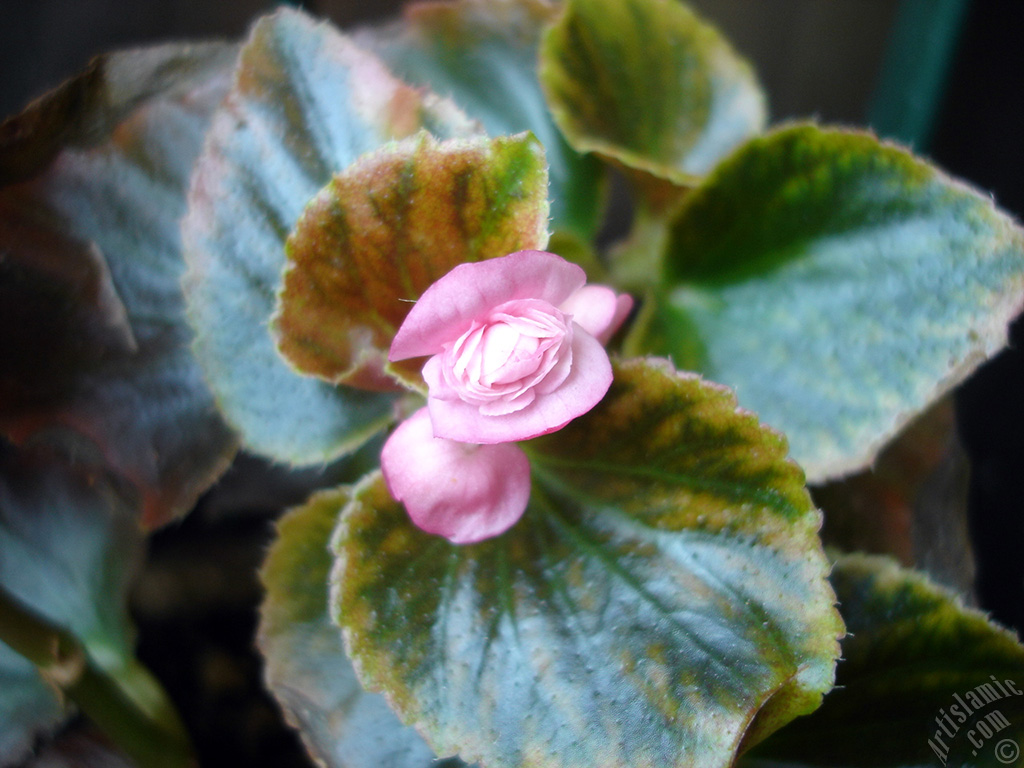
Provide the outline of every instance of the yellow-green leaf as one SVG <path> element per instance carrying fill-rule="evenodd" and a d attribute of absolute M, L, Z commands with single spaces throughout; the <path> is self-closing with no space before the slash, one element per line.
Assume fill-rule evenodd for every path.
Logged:
<path fill-rule="evenodd" d="M 945 766 L 949 768 L 1019 766 L 1024 728 L 1024 648 L 1012 633 L 990 622 L 981 612 L 964 607 L 959 599 L 914 571 L 901 569 L 890 558 L 859 555 L 839 556 L 831 577 L 849 633 L 842 643 L 843 659 L 838 666 L 837 685 L 817 712 L 788 726 L 755 750 L 757 756 L 818 768 L 854 765 L 893 768 L 911 765 Z"/>
<path fill-rule="evenodd" d="M 269 686 L 310 751 L 322 764 L 336 768 L 378 768 L 384 764 L 396 768 L 428 768 L 433 762 L 433 754 L 415 731 L 402 725 L 381 696 L 363 691 L 344 649 L 340 632 L 328 616 L 329 573 L 332 561 L 328 543 L 338 515 L 350 497 L 347 487 L 317 494 L 304 505 L 288 512 L 278 525 L 277 536 L 260 575 L 267 591 L 261 610 L 258 644 L 266 662 L 266 678 Z"/>
<path fill-rule="evenodd" d="M 561 17 L 545 35 L 541 48 L 541 81 L 557 124 L 576 151 L 599 153 L 632 169 L 680 184 L 689 183 L 712 168 L 716 162 L 744 140 L 762 130 L 766 117 L 765 101 L 752 69 L 720 34 L 678 0 L 567 0 Z"/>
<path fill-rule="evenodd" d="M 336 176 L 308 206 L 287 243 L 288 260 L 274 326 L 280 350 L 298 370 L 334 382 L 370 388 L 395 388 L 385 371 L 390 342 L 414 302 L 424 290 L 458 264 L 502 256 L 517 250 L 544 248 L 547 242 L 547 175 L 543 149 L 532 135 L 487 139 L 455 139 L 440 143 L 425 133 L 365 156 Z M 421 385 L 417 365 L 397 367 L 408 381 Z"/>
<path fill-rule="evenodd" d="M 821 520 L 803 486 L 801 470 L 785 459 L 786 442 L 736 406 L 732 393 L 661 363 L 634 361 L 617 364 L 612 389 L 600 405 L 559 432 L 527 444 L 536 481 L 525 517 L 504 535 L 476 545 L 458 546 L 414 528 L 402 506 L 391 499 L 379 474 L 357 486 L 336 530 L 333 609 L 364 685 L 383 692 L 403 721 L 421 731 L 436 752 L 491 766 L 708 766 L 731 766 L 737 753 L 799 715 L 813 710 L 831 685 L 842 627 L 826 577 L 828 566 L 816 535 Z"/>

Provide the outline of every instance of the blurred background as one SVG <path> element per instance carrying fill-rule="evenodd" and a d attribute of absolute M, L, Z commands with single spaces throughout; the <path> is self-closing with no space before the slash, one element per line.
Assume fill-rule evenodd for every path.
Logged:
<path fill-rule="evenodd" d="M 754 62 L 770 95 L 775 118 L 816 115 L 829 122 L 863 123 L 864 109 L 875 81 L 899 0 L 698 0 L 690 4 L 723 29 L 741 51 Z M 191 0 L 0 0 L 0 112 L 6 115 L 84 66 L 91 56 L 101 51 L 161 40 L 242 36 L 253 18 L 279 4 L 265 0 L 232 0 L 214 3 Z M 400 10 L 402 0 L 308 0 L 294 4 L 345 27 L 392 15 Z M 927 0 L 931 6 L 944 0 Z"/>
<path fill-rule="evenodd" d="M 991 193 L 998 204 L 1019 218 L 1024 214 L 1024 2 L 994 0 L 690 0 L 754 65 L 768 94 L 773 122 L 812 117 L 824 123 L 873 126 L 881 135 L 909 144 L 951 173 Z M 309 763 L 260 685 L 260 661 L 251 647 L 260 592 L 256 572 L 272 534 L 272 519 L 279 508 L 301 501 L 310 487 L 327 480 L 322 472 L 290 474 L 245 456 L 186 521 L 156 535 L 134 605 L 140 627 L 140 656 L 162 679 L 188 721 L 205 764 L 303 766 Z M 0 0 L 0 115 L 8 115 L 83 67 L 96 52 L 172 39 L 239 38 L 255 17 L 277 5 L 263 0 Z M 969 525 L 975 545 L 976 592 L 980 606 L 1005 625 L 1024 628 L 1024 322 L 1019 319 L 1012 330 L 1011 347 L 984 366 L 955 393 L 959 436 L 970 458 Z M 400 0 L 312 0 L 296 4 L 345 28 L 397 13 Z"/>

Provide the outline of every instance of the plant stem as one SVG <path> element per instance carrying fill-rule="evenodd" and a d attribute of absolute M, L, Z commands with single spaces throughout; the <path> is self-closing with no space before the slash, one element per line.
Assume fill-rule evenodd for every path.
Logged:
<path fill-rule="evenodd" d="M 176 714 L 160 688 L 137 662 L 123 667 L 125 679 L 112 675 L 93 661 L 80 641 L 67 631 L 54 626 L 24 606 L 4 589 L 0 587 L 0 640 L 37 666 L 42 677 L 59 694 L 74 702 L 110 740 L 141 768 L 189 768 L 196 765 L 188 738 Z M 137 697 L 140 690 L 145 692 L 145 703 L 141 707 Z"/>

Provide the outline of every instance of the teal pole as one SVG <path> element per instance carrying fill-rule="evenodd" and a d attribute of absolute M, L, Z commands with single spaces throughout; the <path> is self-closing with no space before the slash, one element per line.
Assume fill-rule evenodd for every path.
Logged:
<path fill-rule="evenodd" d="M 879 77 L 868 110 L 868 122 L 880 136 L 911 145 L 918 151 L 925 151 L 930 139 L 935 116 L 940 105 L 950 67 L 969 0 L 900 0 Z"/>

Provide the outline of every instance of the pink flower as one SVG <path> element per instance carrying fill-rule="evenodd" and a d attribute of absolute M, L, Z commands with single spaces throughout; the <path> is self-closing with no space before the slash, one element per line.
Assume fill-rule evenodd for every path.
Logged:
<path fill-rule="evenodd" d="M 414 524 L 424 531 L 441 535 L 458 544 L 474 543 L 503 533 L 523 515 L 530 495 L 530 469 L 526 454 L 515 444 L 475 445 L 434 437 L 427 409 L 423 408 L 399 425 L 389 438 L 382 451 L 381 462 L 389 492 L 398 501 L 403 502 Z"/>
<path fill-rule="evenodd" d="M 427 406 L 402 423 L 386 442 L 382 455 L 382 471 L 392 496 L 403 503 L 417 527 L 463 544 L 502 534 L 521 517 L 529 500 L 530 474 L 528 459 L 515 442 L 553 432 L 594 407 L 605 395 L 612 381 L 611 366 L 603 346 L 631 310 L 632 300 L 603 286 L 586 286 L 583 269 L 551 253 L 522 250 L 501 258 L 458 266 L 434 284 L 419 299 L 396 334 L 389 356 L 392 361 L 430 355 L 422 371 L 428 387 Z"/>
<path fill-rule="evenodd" d="M 539 251 L 520 251 L 500 258 L 460 265 L 432 285 L 415 304 L 396 334 L 388 357 L 393 361 L 430 355 L 422 371 L 429 390 L 428 407 L 435 436 L 464 442 L 490 444 L 525 440 L 557 430 L 598 403 L 607 391 L 612 379 L 611 367 L 602 343 L 624 319 L 633 302 L 604 286 L 585 286 L 585 271 L 556 255 Z"/>

